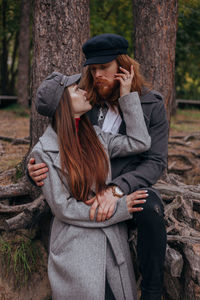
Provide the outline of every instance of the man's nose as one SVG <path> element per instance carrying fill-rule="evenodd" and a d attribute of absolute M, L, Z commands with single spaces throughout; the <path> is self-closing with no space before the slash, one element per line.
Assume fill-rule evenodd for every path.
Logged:
<path fill-rule="evenodd" d="M 95 72 L 95 76 L 96 78 L 101 77 L 102 77 L 102 70 L 100 69 L 96 69 Z"/>

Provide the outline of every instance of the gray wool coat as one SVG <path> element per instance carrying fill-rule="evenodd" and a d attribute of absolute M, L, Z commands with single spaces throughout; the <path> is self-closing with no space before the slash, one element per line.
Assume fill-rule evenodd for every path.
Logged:
<path fill-rule="evenodd" d="M 68 184 L 62 175 L 61 170 L 60 156 L 57 135 L 50 124 L 45 132 L 33 149 L 31 155 L 36 161 L 36 163 L 43 162 L 47 164 L 49 171 L 42 190 L 45 197 L 52 211 L 54 218 L 51 230 L 50 247 L 48 265 L 48 274 L 52 290 L 52 300 L 104 300 L 105 296 L 105 278 L 106 276 L 116 300 L 137 300 L 135 279 L 128 242 L 127 227 L 124 221 L 132 218 L 132 216 L 128 211 L 126 203 L 126 195 L 118 200 L 115 211 L 112 217 L 104 222 L 90 221 L 89 214 L 90 207 L 72 197 Z M 119 98 L 119 103 L 126 124 L 127 132 L 127 136 L 119 134 L 115 135 L 108 133 L 102 132 L 100 128 L 96 126 L 94 127 L 99 138 L 103 146 L 109 157 L 125 156 L 148 150 L 150 146 L 150 137 L 147 131 L 138 94 L 134 92 Z M 109 171 L 107 183 L 111 182 L 111 175 Z"/>

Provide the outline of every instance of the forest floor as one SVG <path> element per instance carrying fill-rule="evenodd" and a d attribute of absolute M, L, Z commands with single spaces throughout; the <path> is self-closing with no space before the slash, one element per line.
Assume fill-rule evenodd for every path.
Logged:
<path fill-rule="evenodd" d="M 169 155 L 168 164 L 169 172 L 175 173 L 180 175 L 186 184 L 195 184 L 200 183 L 200 109 L 178 109 L 176 116 L 172 117 L 171 124 L 169 142 Z M 12 106 L 0 109 L 0 185 L 10 184 L 14 180 L 13 176 L 13 172 L 9 173 L 9 171 L 7 177 L 1 175 L 4 171 L 9 170 L 17 169 L 24 156 L 25 156 L 30 146 L 26 144 L 18 144 L 16 145 L 1 139 L 2 137 L 19 138 L 24 138 L 29 136 L 29 122 L 30 114 L 29 110 L 22 110 L 16 105 L 12 105 Z"/>

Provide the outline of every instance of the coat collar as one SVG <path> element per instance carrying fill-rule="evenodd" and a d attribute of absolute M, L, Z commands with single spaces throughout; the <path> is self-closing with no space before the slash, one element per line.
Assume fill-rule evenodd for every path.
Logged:
<path fill-rule="evenodd" d="M 154 90 L 150 90 L 146 88 L 143 88 L 142 91 L 142 95 L 140 97 L 141 103 L 152 103 L 157 102 L 163 99 L 163 96 L 158 91 Z M 100 106 L 96 105 L 87 113 L 87 115 L 92 123 L 93 125 L 98 123 L 98 115 L 99 107 Z"/>
<path fill-rule="evenodd" d="M 161 95 L 158 91 L 152 90 L 147 90 L 145 87 L 142 91 L 142 95 L 140 97 L 141 103 L 151 103 L 158 102 L 158 101 L 163 99 L 162 93 Z"/>
<path fill-rule="evenodd" d="M 60 152 L 59 151 L 58 137 L 56 133 L 53 129 L 51 125 L 52 124 L 49 124 L 43 135 L 39 138 L 39 140 L 41 144 L 44 151 L 56 152 Z"/>
<path fill-rule="evenodd" d="M 56 133 L 53 129 L 51 125 L 52 124 L 49 124 L 43 135 L 39 138 L 39 140 L 42 146 L 43 151 L 48 152 L 52 152 L 56 153 L 54 155 L 50 154 L 50 156 L 53 161 L 53 165 L 57 168 L 61 170 L 61 161 L 60 154 L 59 150 L 58 137 Z M 98 126 L 94 126 L 97 136 L 101 134 L 101 130 Z M 111 180 L 111 176 L 109 172 L 108 177 L 106 183 L 107 183 Z M 91 189 L 95 194 L 95 187 L 94 184 L 91 188 Z M 65 181 L 65 179 L 63 176 L 63 180 Z"/>

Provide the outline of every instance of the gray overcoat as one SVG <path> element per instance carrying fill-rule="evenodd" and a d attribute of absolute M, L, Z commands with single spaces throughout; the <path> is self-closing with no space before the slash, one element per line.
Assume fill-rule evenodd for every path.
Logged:
<path fill-rule="evenodd" d="M 51 231 L 49 256 L 48 265 L 48 273 L 52 291 L 52 300 L 104 300 L 105 294 L 105 276 L 107 276 L 108 281 L 116 300 L 137 300 L 135 280 L 133 268 L 128 242 L 127 227 L 124 221 L 132 218 L 132 216 L 128 211 L 126 203 L 126 195 L 118 200 L 114 214 L 110 219 L 103 222 L 90 221 L 89 216 L 90 207 L 72 197 L 67 183 L 61 172 L 60 156 L 57 135 L 50 124 L 45 132 L 33 149 L 31 155 L 36 161 L 36 163 L 43 162 L 47 164 L 49 171 L 42 190 L 45 197 L 51 208 L 54 218 Z M 119 103 L 126 124 L 127 132 L 127 136 L 102 132 L 100 128 L 95 125 L 96 132 L 109 157 L 125 156 L 146 151 L 150 146 L 150 137 L 147 131 L 143 115 L 139 98 L 137 92 L 133 92 L 119 99 Z M 109 171 L 107 183 L 111 181 L 111 175 Z"/>

